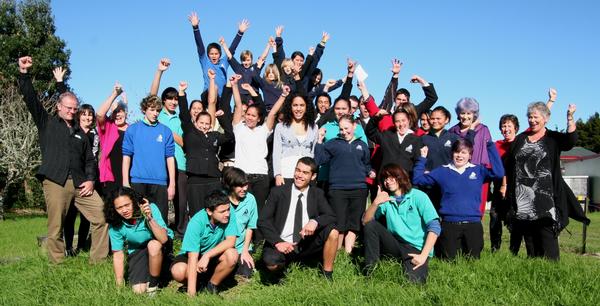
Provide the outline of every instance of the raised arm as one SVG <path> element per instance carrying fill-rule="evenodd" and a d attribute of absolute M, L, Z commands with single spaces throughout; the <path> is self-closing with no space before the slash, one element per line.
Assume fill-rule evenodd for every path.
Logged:
<path fill-rule="evenodd" d="M 576 110 L 576 105 L 574 104 L 569 104 L 567 112 L 567 131 L 568 133 L 572 133 L 576 131 L 576 125 L 574 119 L 574 114 Z"/>
<path fill-rule="evenodd" d="M 392 72 L 392 76 L 389 83 L 387 87 L 382 101 L 379 108 L 383 109 L 389 112 L 391 111 L 392 107 L 395 103 L 395 97 L 398 85 L 398 79 L 403 63 L 396 59 L 392 59 L 392 66 L 391 70 Z"/>
<path fill-rule="evenodd" d="M 206 51 L 205 48 L 201 35 L 199 28 L 199 19 L 196 13 L 197 12 L 193 12 L 187 17 L 190 22 L 193 28 L 194 37 L 197 49 L 197 52 L 200 59 L 204 56 Z"/>
<path fill-rule="evenodd" d="M 184 129 L 191 124 L 192 118 L 189 110 L 187 98 L 186 93 L 188 86 L 187 82 L 181 80 L 178 87 L 178 98 L 179 116 L 182 123 L 182 128 Z M 185 134 L 185 129 L 184 132 Z"/>
<path fill-rule="evenodd" d="M 553 88 L 549 88 L 548 93 L 548 100 L 546 104 L 547 108 L 550 110 L 552 107 L 557 98 L 557 90 Z"/>
<path fill-rule="evenodd" d="M 373 201 L 371 205 L 366 209 L 364 214 L 362 220 L 363 225 L 365 225 L 374 219 L 376 212 L 380 205 L 387 202 L 391 200 L 391 199 L 388 193 L 382 190 L 380 186 L 378 186 L 378 189 L 376 197 Z"/>
<path fill-rule="evenodd" d="M 283 88 L 281 96 L 279 98 L 273 106 L 270 111 L 265 122 L 267 128 L 270 132 L 273 129 L 277 114 L 278 114 L 279 110 L 285 101 L 290 92 L 290 90 L 289 86 L 284 85 Z"/>
<path fill-rule="evenodd" d="M 38 129 L 42 128 L 46 124 L 48 116 L 47 112 L 39 100 L 32 83 L 31 77 L 28 73 L 29 68 L 31 67 L 33 62 L 31 56 L 26 56 L 18 59 L 18 62 L 20 75 L 18 79 L 19 89 L 24 98 L 27 107 Z"/>
<path fill-rule="evenodd" d="M 56 81 L 57 91 L 61 94 L 67 92 L 67 88 L 65 84 L 64 83 L 64 76 L 67 70 L 62 67 L 57 67 L 53 69 L 53 75 Z"/>
<path fill-rule="evenodd" d="M 283 46 L 283 40 L 281 36 L 284 28 L 282 25 L 276 27 L 276 36 L 275 40 L 276 50 L 272 55 L 273 55 L 274 62 L 278 68 L 282 77 L 283 75 L 282 63 L 285 58 L 285 52 Z"/>
<path fill-rule="evenodd" d="M 243 19 L 238 25 L 238 31 L 236 35 L 232 41 L 230 49 L 231 54 L 234 55 L 237 48 L 245 32 L 249 27 L 250 23 L 247 19 Z"/>
<path fill-rule="evenodd" d="M 208 95 L 208 103 L 207 112 L 210 114 L 211 118 L 215 118 L 218 93 L 218 88 L 215 81 L 216 73 L 213 69 L 208 69 L 207 73 L 210 81 Z"/>
<path fill-rule="evenodd" d="M 103 103 L 101 104 L 96 113 L 96 120 L 98 128 L 103 129 L 104 127 L 104 123 L 106 119 L 106 115 L 111 106 L 116 98 L 122 93 L 122 89 L 121 85 L 117 82 L 116 82 L 111 93 Z"/>
<path fill-rule="evenodd" d="M 348 58 L 347 61 L 347 73 L 346 80 L 342 88 L 342 91 L 339 97 L 345 99 L 349 99 L 352 89 L 352 85 L 353 76 L 355 69 L 355 62 Z"/>
<path fill-rule="evenodd" d="M 437 94 L 433 85 L 421 77 L 417 75 L 413 75 L 411 79 L 411 83 L 418 83 L 421 85 L 425 95 L 425 97 L 423 101 L 417 105 L 415 105 L 418 117 L 424 112 L 429 109 L 431 109 L 433 105 L 437 102 L 438 98 Z"/>
<path fill-rule="evenodd" d="M 232 92 L 235 104 L 233 115 L 232 123 L 234 126 L 241 122 L 243 116 L 242 101 L 239 91 L 238 85 L 237 85 L 239 80 L 241 79 L 241 75 L 237 74 L 230 78 Z"/>
<path fill-rule="evenodd" d="M 233 55 L 230 50 L 226 43 L 224 38 L 222 37 L 220 37 L 219 40 L 219 44 L 221 45 L 222 49 L 226 56 L 227 56 L 228 60 L 232 60 L 233 56 Z"/>
<path fill-rule="evenodd" d="M 168 69 L 171 63 L 169 59 L 167 58 L 162 58 L 159 62 L 158 67 L 155 73 L 151 86 L 150 91 L 150 95 L 157 95 L 159 90 L 161 78 L 163 73 L 164 72 Z"/>
<path fill-rule="evenodd" d="M 418 161 L 415 165 L 413 172 L 413 184 L 421 186 L 432 186 L 436 184 L 435 179 L 429 174 L 425 173 L 425 167 L 427 159 L 428 151 L 428 146 L 423 146 L 420 151 L 421 151 L 421 156 Z"/>
<path fill-rule="evenodd" d="M 270 48 L 271 48 L 271 44 L 270 40 L 274 38 L 270 37 L 269 41 L 266 45 L 265 48 L 262 53 L 259 57 L 256 62 L 256 66 L 259 70 L 263 67 L 269 52 Z"/>

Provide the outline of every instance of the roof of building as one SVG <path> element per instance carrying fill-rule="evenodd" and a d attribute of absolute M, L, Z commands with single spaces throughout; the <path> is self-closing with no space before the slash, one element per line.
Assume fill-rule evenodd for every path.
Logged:
<path fill-rule="evenodd" d="M 566 161 L 573 161 L 578 160 L 580 161 L 590 159 L 599 158 L 600 154 L 598 154 L 582 147 L 574 147 L 573 149 L 561 153 L 561 160 Z"/>

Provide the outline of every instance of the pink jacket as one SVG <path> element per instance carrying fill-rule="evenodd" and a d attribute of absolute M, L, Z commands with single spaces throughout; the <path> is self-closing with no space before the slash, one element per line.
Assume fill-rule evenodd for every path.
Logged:
<path fill-rule="evenodd" d="M 114 182 L 115 180 L 111 167 L 111 163 L 109 159 L 109 155 L 113 148 L 115 143 L 119 137 L 118 128 L 116 124 L 107 116 L 103 123 L 104 124 L 98 124 L 97 129 L 98 134 L 100 143 L 100 150 L 101 152 L 99 162 L 99 182 Z M 115 170 L 119 171 L 122 169 L 117 169 Z"/>

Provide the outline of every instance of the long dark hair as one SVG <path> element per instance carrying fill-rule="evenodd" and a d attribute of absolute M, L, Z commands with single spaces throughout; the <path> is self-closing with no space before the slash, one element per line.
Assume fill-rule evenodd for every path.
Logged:
<path fill-rule="evenodd" d="M 296 94 L 291 97 L 292 98 L 285 101 L 281 111 L 283 115 L 282 123 L 286 126 L 290 126 L 294 119 L 293 114 L 292 108 L 293 100 L 299 97 L 304 101 L 306 107 L 304 115 L 302 120 L 305 130 L 307 130 L 309 125 L 313 125 L 315 120 L 315 109 L 313 104 L 308 102 L 305 96 Z"/>
<path fill-rule="evenodd" d="M 132 189 L 127 187 L 120 187 L 109 195 L 105 202 L 104 211 L 106 222 L 115 227 L 120 226 L 124 220 L 122 216 L 115 210 L 114 200 L 122 196 L 126 196 L 130 198 L 132 202 L 133 206 L 133 216 L 141 216 L 141 211 L 139 205 L 144 202 L 143 196 Z"/>

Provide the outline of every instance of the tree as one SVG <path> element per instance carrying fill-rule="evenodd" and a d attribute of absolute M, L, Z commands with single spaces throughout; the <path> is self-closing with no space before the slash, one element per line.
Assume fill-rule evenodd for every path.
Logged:
<path fill-rule="evenodd" d="M 596 153 L 600 153 L 600 116 L 597 111 L 595 114 L 589 117 L 587 121 L 584 122 L 583 120 L 579 119 L 576 123 L 578 135 L 579 137 L 577 142 L 577 146 L 583 147 Z"/>
<path fill-rule="evenodd" d="M 0 67 L 0 220 L 3 219 L 5 202 L 8 190 L 22 190 L 28 181 L 30 181 L 41 161 L 37 131 L 21 97 L 18 93 L 15 86 L 18 71 L 17 58 L 26 55 L 31 55 L 35 60 L 35 64 L 30 71 L 35 89 L 40 95 L 40 99 L 48 107 L 54 103 L 56 88 L 52 73 L 52 69 L 57 66 L 68 67 L 70 52 L 66 47 L 65 41 L 55 35 L 55 28 L 49 0 L 26 0 L 18 2 L 14 0 L 0 0 L 0 62 L 6 63 Z M 68 80 L 68 70 L 64 80 Z"/>

